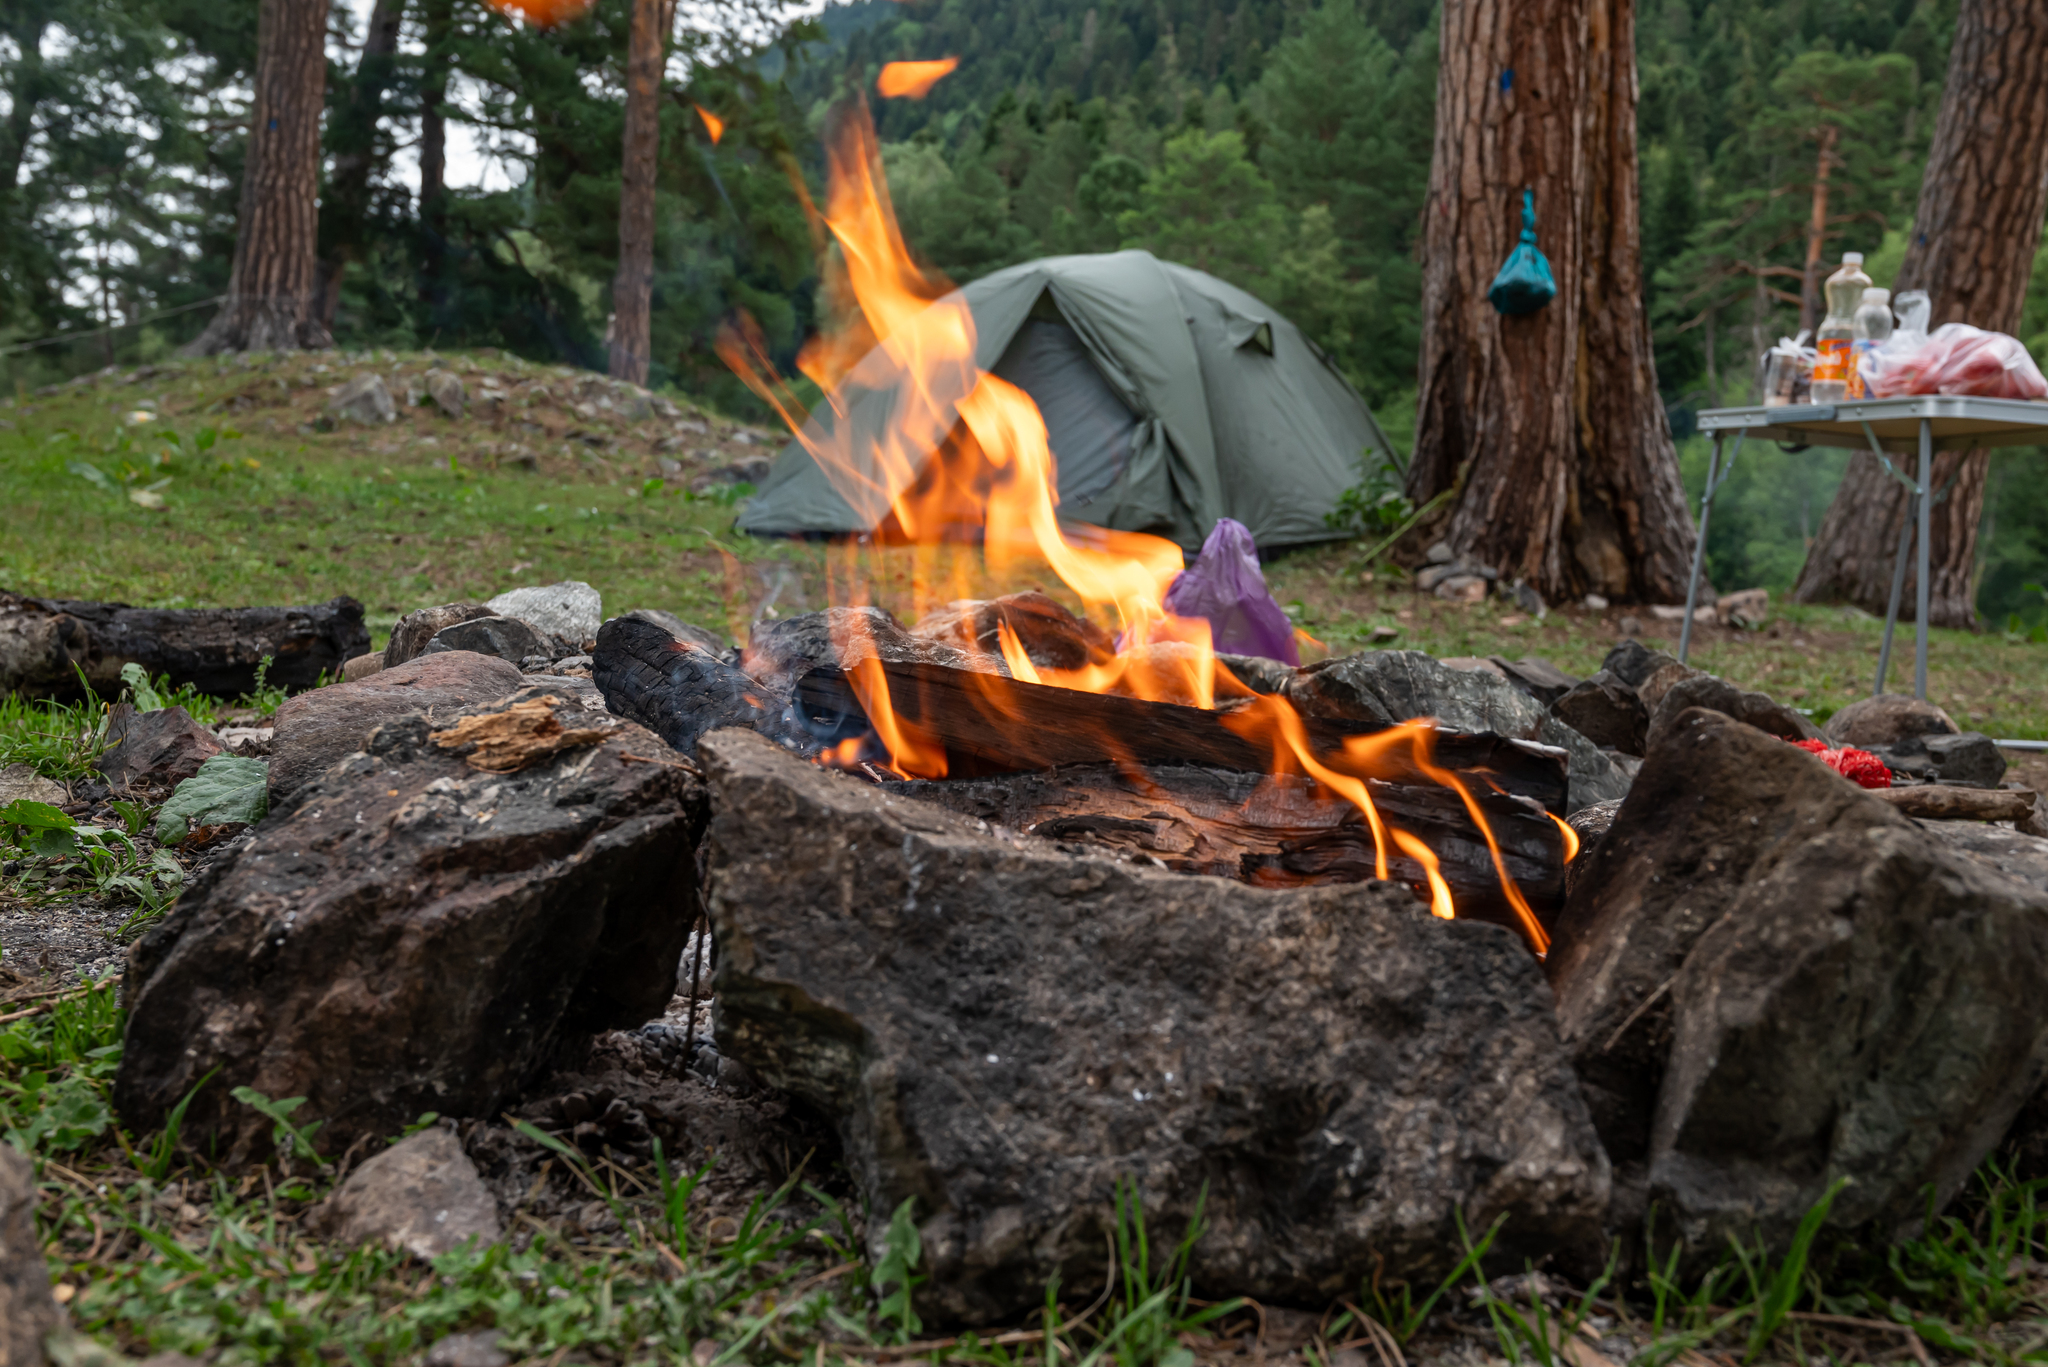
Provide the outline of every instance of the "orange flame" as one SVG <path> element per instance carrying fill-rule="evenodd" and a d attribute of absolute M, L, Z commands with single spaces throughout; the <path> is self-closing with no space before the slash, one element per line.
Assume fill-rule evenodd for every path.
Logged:
<path fill-rule="evenodd" d="M 714 146 L 720 142 L 725 128 L 725 121 L 700 104 L 692 104 L 703 122 Z"/>
<path fill-rule="evenodd" d="M 1559 829 L 1564 843 L 1563 861 L 1568 864 L 1577 857 L 1581 847 L 1580 839 L 1576 831 L 1564 820 L 1550 813 L 1546 813 Z"/>
<path fill-rule="evenodd" d="M 552 28 L 579 18 L 593 7 L 594 0 L 486 0 L 492 9 L 507 17 L 517 18 L 541 28 Z"/>
<path fill-rule="evenodd" d="M 1208 621 L 1174 617 L 1163 603 L 1185 560 L 1178 544 L 1147 534 L 1063 525 L 1058 514 L 1057 468 L 1043 419 L 1028 394 L 978 367 L 976 323 L 961 294 L 915 264 L 893 215 L 871 120 L 864 107 L 853 111 L 828 150 L 828 192 L 822 213 L 803 201 L 833 248 L 823 265 L 825 307 L 833 325 L 804 345 L 797 364 L 824 394 L 816 414 L 807 414 L 770 362 L 760 332 L 743 316 L 721 334 L 719 353 L 753 390 L 776 409 L 862 523 L 878 530 L 827 559 L 835 599 L 860 601 L 889 576 L 879 545 L 908 543 L 911 603 L 918 616 L 948 600 L 973 597 L 960 556 L 943 565 L 950 541 L 979 540 L 984 568 L 999 575 L 1039 566 L 1049 570 L 1099 619 L 1121 632 L 1117 653 L 1105 662 L 1064 670 L 1033 661 L 1010 621 L 998 623 L 996 645 L 1009 677 L 1029 683 L 1214 708 L 1220 696 L 1234 701 L 1223 725 L 1269 748 L 1273 773 L 1299 773 L 1357 808 L 1372 833 L 1377 877 L 1389 878 L 1391 851 L 1418 866 L 1433 915 L 1454 917 L 1453 895 L 1436 854 L 1414 835 L 1391 827 L 1374 803 L 1369 779 L 1419 774 L 1456 791 L 1487 842 L 1504 894 L 1530 944 L 1542 954 L 1549 939 L 1513 879 L 1480 804 L 1459 778 L 1433 761 L 1435 723 L 1415 720 L 1371 735 L 1351 737 L 1333 753 L 1317 754 L 1301 715 L 1281 696 L 1255 694 L 1215 657 Z M 942 777 L 948 766 L 943 744 L 905 719 L 889 694 L 886 672 L 870 649 L 848 671 L 849 681 L 898 773 Z M 920 94 L 958 63 L 896 63 L 884 71 L 883 93 Z M 894 394 L 884 429 L 856 434 L 846 415 L 855 390 Z M 976 674 L 991 720 L 1012 716 L 1011 685 L 1000 675 Z M 901 67 L 930 73 L 914 90 L 891 74 Z M 1119 737 L 1101 736 L 1105 759 L 1122 758 Z"/>
<path fill-rule="evenodd" d="M 886 98 L 922 99 L 936 83 L 955 70 L 959 64 L 959 57 L 947 57 L 942 59 L 922 61 L 896 61 L 888 63 L 881 69 L 876 82 L 877 93 Z"/>

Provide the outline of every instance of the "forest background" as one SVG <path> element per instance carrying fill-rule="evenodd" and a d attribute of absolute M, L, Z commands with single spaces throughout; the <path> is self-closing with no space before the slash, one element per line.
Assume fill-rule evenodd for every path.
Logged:
<path fill-rule="evenodd" d="M 759 321 L 784 370 L 816 322 L 816 254 L 795 184 L 818 191 L 829 111 L 891 60 L 958 56 L 961 66 L 921 100 L 874 101 L 891 189 L 912 249 L 957 283 L 1039 255 L 1141 246 L 1243 285 L 1294 318 L 1358 385 L 1402 449 L 1412 440 L 1421 281 L 1418 253 L 1436 86 L 1437 13 L 1420 0 L 861 0 L 807 16 L 777 0 L 726 0 L 690 9 L 664 85 L 650 378 L 740 412 L 754 405 L 713 351 L 719 324 L 742 308 Z M 385 0 L 374 17 L 337 3 L 331 17 L 321 232 L 325 315 L 340 347 L 493 347 L 601 368 L 614 269 L 628 0 L 599 0 L 585 18 L 549 31 L 510 21 L 474 0 Z M 1954 28 L 1955 0 L 1664 0 L 1638 14 L 1644 291 L 1655 333 L 1657 374 L 1695 497 L 1706 457 L 1691 417 L 1700 408 L 1750 400 L 1760 351 L 1798 326 L 1798 280 L 1823 144 L 1829 144 L 1826 262 L 1858 249 L 1881 285 L 1903 257 Z M 10 0 L 0 11 L 0 389 L 28 389 L 81 371 L 164 356 L 198 333 L 227 284 L 244 152 L 257 4 L 184 0 Z M 1846 452 L 1747 457 L 1718 501 L 1707 552 L 1717 586 L 1788 589 L 1846 464 Z M 2036 449 L 1994 455 L 1980 549 L 1978 610 L 1995 627 L 2048 621 L 2048 483 Z M 467 130 L 510 174 L 436 195 L 421 182 L 454 128 Z M 2021 334 L 2037 357 L 2048 356 L 2048 239 L 2043 239 Z M 364 41 L 377 16 L 398 24 L 396 45 Z M 724 122 L 715 141 L 696 106 Z"/>

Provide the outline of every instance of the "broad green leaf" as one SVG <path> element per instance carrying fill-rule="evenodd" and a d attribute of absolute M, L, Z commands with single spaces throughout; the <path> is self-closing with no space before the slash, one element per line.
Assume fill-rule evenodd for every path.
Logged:
<path fill-rule="evenodd" d="M 119 492 L 112 480 L 97 467 L 86 461 L 74 459 L 68 462 L 66 467 L 69 472 L 84 479 L 106 492 L 111 493 Z"/>
<path fill-rule="evenodd" d="M 267 813 L 268 764 L 260 759 L 222 754 L 209 757 L 195 776 L 182 782 L 159 811 L 155 833 L 160 844 L 175 844 L 184 840 L 192 827 L 230 823 L 255 823 Z"/>
<path fill-rule="evenodd" d="M 31 829 L 51 829 L 69 831 L 76 825 L 75 820 L 55 806 L 23 798 L 15 800 L 0 808 L 0 824 L 20 826 Z"/>
<path fill-rule="evenodd" d="M 122 666 L 120 677 L 131 691 L 136 708 L 143 713 L 162 709 L 166 704 L 150 683 L 146 670 L 138 663 L 132 661 Z"/>

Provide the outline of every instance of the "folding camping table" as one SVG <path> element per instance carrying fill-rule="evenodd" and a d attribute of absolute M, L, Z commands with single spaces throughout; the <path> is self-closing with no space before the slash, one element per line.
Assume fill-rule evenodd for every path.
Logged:
<path fill-rule="evenodd" d="M 1938 450 L 1965 450 L 2017 445 L 2048 445 L 2048 402 L 1933 395 L 1819 404 L 1705 410 L 1698 415 L 1698 427 L 1712 437 L 1713 446 L 1701 505 L 1678 658 L 1687 659 L 1712 503 L 1748 436 L 1775 441 L 1793 452 L 1817 445 L 1870 449 L 1888 474 L 1907 488 L 1910 497 L 1898 540 L 1892 585 L 1873 693 L 1883 691 L 1901 598 L 1907 553 L 1917 535 L 1915 697 L 1927 697 L 1931 508 L 1948 490 L 1930 492 L 1933 453 Z M 1905 453 L 1918 447 L 1917 479 L 1909 479 L 1894 465 L 1888 452 Z M 1730 432 L 1736 439 L 1724 466 L 1721 458 L 1723 441 Z"/>

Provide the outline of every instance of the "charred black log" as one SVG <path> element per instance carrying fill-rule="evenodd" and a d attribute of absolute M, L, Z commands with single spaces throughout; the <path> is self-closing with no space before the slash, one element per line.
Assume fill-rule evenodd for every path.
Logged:
<path fill-rule="evenodd" d="M 294 690 L 315 686 L 322 674 L 338 675 L 344 661 L 370 650 L 362 604 L 346 595 L 318 605 L 221 609 L 144 609 L 118 603 L 36 598 L 0 592 L 0 689 L 32 697 L 76 698 L 86 687 L 107 696 L 120 688 L 120 671 L 125 664 L 138 663 L 153 676 L 167 676 L 173 686 L 189 685 L 211 696 L 233 696 L 254 690 L 259 663 L 270 658 L 265 683 Z"/>
<path fill-rule="evenodd" d="M 1312 780 L 1181 764 L 1144 766 L 1093 764 L 999 777 L 887 782 L 889 790 L 1053 842 L 1119 852 L 1181 872 L 1220 876 L 1270 888 L 1367 881 L 1377 876 L 1377 853 L 1371 830 L 1356 806 Z M 1370 794 L 1382 820 L 1421 839 L 1435 855 L 1461 916 L 1521 928 L 1484 839 L 1459 795 L 1443 787 L 1369 781 Z M 1500 848 L 1508 873 L 1546 929 L 1563 902 L 1563 837 L 1536 803 L 1470 785 Z M 1390 847 L 1387 872 L 1427 901 L 1427 875 L 1419 862 Z"/>
<path fill-rule="evenodd" d="M 1258 775 L 1276 767 L 1270 746 L 1231 728 L 1230 713 L 1114 695 L 1095 694 L 918 663 L 886 662 L 882 666 L 895 716 L 945 748 L 948 777 L 965 778 L 1028 772 L 1114 760 L 1142 765 L 1187 764 Z M 1435 739 L 1434 764 L 1470 776 L 1473 788 L 1497 787 L 1507 794 L 1533 799 L 1542 809 L 1562 813 L 1566 796 L 1565 756 L 1560 750 L 1495 735 L 1443 732 Z M 822 718 L 861 716 L 859 702 L 842 671 L 822 666 L 803 677 L 796 688 L 796 711 L 815 727 Z M 1380 733 L 1387 728 L 1375 722 L 1303 718 L 1309 748 L 1319 756 L 1339 751 L 1347 737 Z M 1433 782 L 1398 751 L 1387 755 L 1385 779 L 1429 786 Z M 836 736 L 851 733 L 843 722 Z"/>
<path fill-rule="evenodd" d="M 592 658 L 593 679 L 612 713 L 648 726 L 679 752 L 694 754 L 698 739 L 708 731 L 728 727 L 753 729 L 811 752 L 818 748 L 787 714 L 788 701 L 694 641 L 681 639 L 654 622 L 628 616 L 609 620 L 600 628 Z"/>

